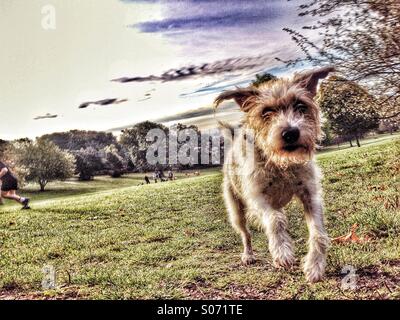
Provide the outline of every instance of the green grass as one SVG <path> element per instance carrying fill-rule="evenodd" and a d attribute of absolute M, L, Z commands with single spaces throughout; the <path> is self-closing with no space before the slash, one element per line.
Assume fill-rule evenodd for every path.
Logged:
<path fill-rule="evenodd" d="M 345 234 L 355 222 L 359 225 L 358 234 L 371 237 L 371 241 L 363 244 L 333 244 L 329 252 L 326 280 L 313 285 L 307 284 L 298 264 L 290 271 L 277 270 L 272 266 L 264 234 L 254 229 L 254 247 L 259 261 L 249 268 L 240 264 L 241 242 L 227 221 L 220 190 L 222 175 L 217 169 L 204 172 L 199 176 L 166 183 L 137 186 L 141 178 L 135 175 L 115 180 L 103 177 L 89 183 L 49 185 L 51 191 L 41 194 L 35 192 L 32 211 L 22 211 L 17 207 L 8 205 L 0 209 L 0 298 L 92 298 L 96 299 L 175 298 L 193 299 L 210 298 L 255 299 L 363 299 L 400 298 L 400 202 L 399 198 L 400 180 L 400 139 L 391 139 L 374 144 L 367 144 L 362 147 L 324 153 L 317 157 L 325 176 L 323 181 L 327 228 L 331 238 Z M 287 207 L 291 233 L 296 242 L 296 253 L 299 260 L 306 252 L 307 231 L 300 205 L 296 201 Z M 341 290 L 341 269 L 347 265 L 354 266 L 358 277 L 356 290 Z M 56 268 L 58 289 L 42 291 L 43 265 L 52 265 Z"/>
<path fill-rule="evenodd" d="M 147 175 L 151 180 L 152 173 L 136 173 L 124 175 L 120 178 L 113 179 L 108 176 L 96 176 L 94 180 L 88 181 L 79 181 L 76 177 L 65 181 L 50 182 L 46 187 L 46 192 L 40 192 L 38 184 L 27 184 L 19 193 L 22 195 L 32 198 L 32 205 L 40 204 L 46 201 L 51 201 L 59 199 L 64 199 L 71 196 L 80 195 L 84 194 L 88 195 L 102 191 L 114 190 L 134 186 L 138 186 L 144 183 L 144 176 Z M 187 178 L 187 175 L 192 176 L 196 170 L 190 170 L 174 174 L 177 179 Z M 16 208 L 21 206 L 13 201 L 5 201 L 5 206 L 1 207 L 0 208 Z M 216 167 L 201 170 L 202 175 L 220 171 L 220 168 Z"/>

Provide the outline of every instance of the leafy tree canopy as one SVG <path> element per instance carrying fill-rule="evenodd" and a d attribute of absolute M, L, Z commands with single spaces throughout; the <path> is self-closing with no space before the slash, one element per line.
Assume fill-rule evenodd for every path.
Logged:
<path fill-rule="evenodd" d="M 41 191 L 44 191 L 47 183 L 56 180 L 64 180 L 73 176 L 75 165 L 75 160 L 73 156 L 66 151 L 61 150 L 58 146 L 48 140 L 40 138 L 33 142 L 18 142 L 15 144 L 13 152 L 17 166 L 26 171 L 25 180 L 29 182 L 35 182 L 39 184 Z"/>
<path fill-rule="evenodd" d="M 322 83 L 319 91 L 318 98 L 319 104 L 324 114 L 328 119 L 332 130 L 339 135 L 349 135 L 355 137 L 357 140 L 369 131 L 377 128 L 379 124 L 379 116 L 375 109 L 375 104 L 374 97 L 363 88 L 354 82 L 338 76 L 333 76 Z"/>

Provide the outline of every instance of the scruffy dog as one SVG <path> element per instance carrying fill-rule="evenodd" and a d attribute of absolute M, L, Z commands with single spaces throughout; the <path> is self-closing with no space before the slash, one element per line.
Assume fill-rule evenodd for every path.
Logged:
<path fill-rule="evenodd" d="M 324 228 L 323 209 L 320 180 L 322 175 L 314 159 L 316 144 L 322 134 L 320 126 L 320 111 L 313 99 L 315 97 L 319 80 L 324 78 L 334 70 L 331 66 L 294 75 L 293 79 L 279 79 L 270 81 L 257 87 L 240 88 L 220 94 L 215 101 L 216 108 L 223 100 L 234 99 L 246 116 L 239 131 L 235 136 L 224 166 L 224 198 L 233 228 L 241 235 L 244 248 L 242 260 L 245 265 L 255 262 L 251 241 L 251 236 L 247 226 L 247 219 L 255 220 L 266 233 L 269 241 L 269 249 L 275 266 L 289 268 L 295 261 L 293 242 L 287 230 L 288 222 L 283 207 L 289 203 L 294 196 L 298 197 L 303 204 L 309 233 L 309 250 L 304 262 L 304 271 L 308 282 L 316 282 L 322 279 L 326 264 L 326 255 L 329 244 L 329 238 Z M 254 143 L 254 156 L 249 158 L 249 153 L 245 152 L 243 146 L 250 138 L 249 132 L 252 132 L 252 143 Z"/>

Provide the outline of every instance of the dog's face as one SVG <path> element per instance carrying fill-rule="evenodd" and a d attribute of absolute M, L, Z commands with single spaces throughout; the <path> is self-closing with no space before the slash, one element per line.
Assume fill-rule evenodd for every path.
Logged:
<path fill-rule="evenodd" d="M 247 128 L 254 130 L 256 145 L 263 150 L 269 160 L 280 166 L 285 166 L 295 163 L 303 163 L 309 160 L 315 150 L 317 141 L 321 138 L 320 117 L 320 111 L 314 100 L 319 80 L 326 77 L 334 69 L 329 67 L 295 75 L 293 79 L 278 79 L 263 84 L 257 88 L 252 87 L 224 92 L 216 99 L 216 105 L 226 99 L 234 99 L 246 114 L 245 123 Z"/>

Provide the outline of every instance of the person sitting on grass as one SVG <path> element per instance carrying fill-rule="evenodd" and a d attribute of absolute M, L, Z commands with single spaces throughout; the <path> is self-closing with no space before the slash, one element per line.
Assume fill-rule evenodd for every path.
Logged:
<path fill-rule="evenodd" d="M 4 163 L 0 161 L 0 170 L 1 192 L 1 197 L 3 198 L 15 200 L 23 205 L 22 209 L 29 209 L 29 203 L 30 199 L 28 198 L 21 197 L 16 194 L 16 192 L 18 189 L 18 181 L 17 179 L 10 170 Z"/>
<path fill-rule="evenodd" d="M 174 179 L 174 174 L 172 170 L 169 170 L 168 175 L 168 179 L 171 181 L 175 180 Z"/>

